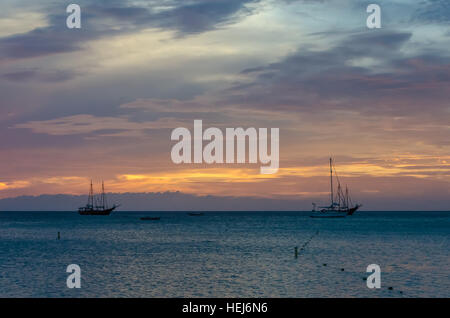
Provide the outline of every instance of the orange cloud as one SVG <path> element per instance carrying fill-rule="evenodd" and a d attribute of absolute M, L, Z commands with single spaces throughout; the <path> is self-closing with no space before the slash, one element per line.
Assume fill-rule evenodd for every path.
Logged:
<path fill-rule="evenodd" d="M 24 188 L 29 187 L 31 184 L 31 182 L 27 181 L 14 181 L 12 182 L 0 182 L 0 191 L 7 190 Z"/>

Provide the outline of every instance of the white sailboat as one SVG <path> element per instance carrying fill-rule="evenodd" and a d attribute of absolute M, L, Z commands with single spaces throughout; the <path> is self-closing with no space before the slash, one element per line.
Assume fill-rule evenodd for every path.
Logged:
<path fill-rule="evenodd" d="M 346 185 L 345 194 L 343 191 L 338 177 L 336 173 L 337 184 L 338 184 L 336 196 L 335 196 L 333 184 L 333 161 L 330 157 L 330 201 L 331 201 L 329 206 L 319 207 L 318 206 L 319 210 L 316 209 L 316 205 L 317 204 L 313 203 L 313 212 L 310 216 L 314 218 L 342 218 L 353 215 L 362 205 L 357 204 L 353 205 L 349 193 L 347 186 Z"/>

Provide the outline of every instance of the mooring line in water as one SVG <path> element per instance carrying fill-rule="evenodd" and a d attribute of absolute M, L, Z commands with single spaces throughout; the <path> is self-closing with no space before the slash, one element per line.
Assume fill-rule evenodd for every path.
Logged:
<path fill-rule="evenodd" d="M 300 251 L 304 250 L 308 244 L 312 241 L 313 238 L 319 234 L 319 231 L 316 231 L 316 233 L 312 235 L 308 241 L 306 241 L 300 249 Z"/>
<path fill-rule="evenodd" d="M 303 251 L 312 240 L 313 238 L 319 234 L 319 231 L 317 230 L 302 246 L 300 249 L 300 251 Z M 298 256 L 298 247 L 295 247 L 295 258 L 299 257 Z"/>

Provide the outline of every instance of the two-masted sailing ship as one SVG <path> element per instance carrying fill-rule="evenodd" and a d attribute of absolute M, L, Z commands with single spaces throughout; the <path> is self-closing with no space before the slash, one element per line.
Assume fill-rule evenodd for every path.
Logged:
<path fill-rule="evenodd" d="M 79 215 L 109 215 L 120 205 L 113 205 L 112 207 L 108 207 L 106 196 L 104 188 L 104 183 L 102 180 L 102 191 L 101 195 L 97 196 L 94 195 L 93 186 L 92 180 L 91 179 L 90 190 L 86 206 L 78 208 Z"/>
<path fill-rule="evenodd" d="M 311 217 L 316 218 L 341 218 L 352 215 L 362 206 L 358 204 L 353 204 L 349 194 L 347 185 L 344 192 L 341 186 L 340 181 L 338 177 L 335 168 L 333 172 L 333 167 L 334 167 L 332 158 L 330 158 L 330 205 L 328 206 L 319 207 L 318 206 L 319 210 L 316 209 L 316 205 L 317 204 L 313 203 L 313 209 Z M 337 182 L 337 192 L 334 191 L 333 178 L 334 174 Z"/>

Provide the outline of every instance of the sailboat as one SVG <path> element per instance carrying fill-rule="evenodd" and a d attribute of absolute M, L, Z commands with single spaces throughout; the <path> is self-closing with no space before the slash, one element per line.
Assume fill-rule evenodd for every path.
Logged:
<path fill-rule="evenodd" d="M 106 196 L 104 188 L 104 183 L 102 180 L 102 193 L 99 198 L 94 196 L 92 180 L 91 180 L 89 196 L 88 197 L 88 204 L 84 207 L 79 207 L 78 211 L 80 215 L 109 215 L 120 205 L 113 205 L 112 207 L 108 207 Z"/>
<path fill-rule="evenodd" d="M 336 177 L 337 183 L 337 192 L 336 196 L 334 192 L 333 179 L 333 160 L 334 159 L 330 158 L 330 201 L 331 201 L 329 206 L 319 207 L 319 210 L 316 209 L 316 205 L 317 204 L 313 203 L 313 212 L 310 216 L 314 218 L 341 218 L 353 215 L 362 205 L 352 203 L 347 186 L 345 187 L 345 194 L 341 186 L 340 181 L 334 168 L 334 173 Z"/>

